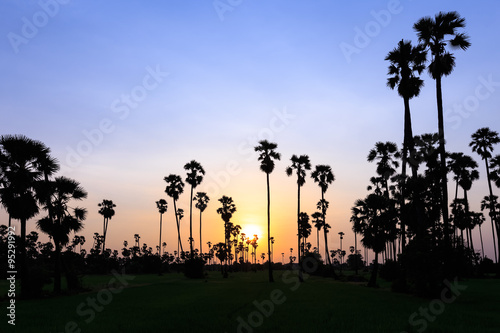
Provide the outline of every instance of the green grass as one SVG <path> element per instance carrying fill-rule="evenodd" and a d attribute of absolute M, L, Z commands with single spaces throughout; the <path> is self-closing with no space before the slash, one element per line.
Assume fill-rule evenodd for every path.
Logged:
<path fill-rule="evenodd" d="M 252 328 L 253 332 L 404 332 L 414 332 L 423 327 L 421 322 L 413 328 L 409 323 L 410 315 L 421 308 L 428 308 L 431 301 L 412 296 L 393 293 L 386 288 L 371 289 L 359 284 L 344 283 L 325 278 L 309 277 L 304 284 L 298 285 L 293 274 L 275 271 L 275 284 L 267 283 L 267 272 L 247 273 L 232 273 L 228 279 L 222 279 L 219 272 L 211 272 L 206 280 L 189 280 L 180 274 L 167 274 L 163 276 L 143 275 L 136 276 L 120 293 L 114 294 L 112 299 L 88 324 L 89 314 L 81 315 L 77 314 L 77 307 L 98 295 L 107 295 L 100 289 L 107 288 L 112 276 L 89 276 L 84 279 L 84 284 L 93 290 L 83 294 L 61 296 L 38 300 L 18 301 L 16 305 L 16 332 L 65 332 L 65 325 L 73 320 L 82 332 L 238 332 L 239 317 L 248 322 L 249 315 L 256 320 L 260 319 L 253 301 L 267 303 L 273 291 L 283 303 L 275 306 L 269 317 L 262 316 L 262 325 Z M 494 279 L 461 281 L 460 285 L 468 286 L 454 302 L 445 306 L 444 311 L 429 322 L 425 332 L 500 332 L 500 282 Z M 7 324 L 7 317 L 3 313 L 0 331 L 13 331 Z M 0 305 L 4 312 L 7 304 L 4 300 Z M 1 290 L 5 290 L 6 283 L 2 281 Z M 251 332 L 243 328 L 240 332 Z M 81 309 L 88 310 L 86 305 Z"/>

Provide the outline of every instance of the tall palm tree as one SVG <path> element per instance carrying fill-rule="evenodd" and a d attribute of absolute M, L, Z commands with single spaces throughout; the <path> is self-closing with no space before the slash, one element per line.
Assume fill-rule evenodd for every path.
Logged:
<path fill-rule="evenodd" d="M 274 170 L 275 164 L 274 160 L 280 160 L 280 154 L 275 151 L 277 147 L 277 143 L 271 143 L 266 140 L 259 141 L 259 145 L 254 148 L 256 152 L 259 152 L 258 160 L 261 162 L 260 167 L 261 171 L 266 172 L 267 186 L 267 207 L 268 233 L 267 237 L 268 243 L 268 258 L 271 258 L 270 239 L 271 235 L 270 234 L 270 188 L 269 177 L 270 173 Z M 269 262 L 269 282 L 274 282 L 272 271 L 272 264 L 273 263 Z"/>
<path fill-rule="evenodd" d="M 210 199 L 206 193 L 204 192 L 197 192 L 194 198 L 193 197 L 193 201 L 196 201 L 195 207 L 200 210 L 200 255 L 203 253 L 202 248 L 202 214 L 203 212 L 206 208 Z"/>
<path fill-rule="evenodd" d="M 193 245 L 193 241 L 194 241 L 192 233 L 192 214 L 193 192 L 196 187 L 202 182 L 205 172 L 203 168 L 199 162 L 193 160 L 184 165 L 184 169 L 188 171 L 187 172 L 186 182 L 191 185 L 190 204 L 190 239 L 189 237 L 190 243 L 190 256 L 192 260 L 194 256 Z M 201 242 L 200 245 L 201 247 Z"/>
<path fill-rule="evenodd" d="M 69 233 L 82 230 L 84 221 L 86 217 L 86 209 L 77 207 L 73 208 L 68 207 L 68 203 L 72 200 L 81 200 L 87 198 L 87 193 L 77 181 L 64 177 L 56 177 L 54 181 L 48 184 L 49 189 L 45 189 L 50 192 L 50 206 L 52 210 L 52 216 L 47 216 L 41 219 L 37 223 L 37 227 L 52 238 L 55 248 L 55 267 L 54 292 L 61 292 L 61 253 L 62 247 L 68 244 L 69 240 Z M 48 209 L 48 205 L 44 208 Z"/>
<path fill-rule="evenodd" d="M 321 200 L 318 204 L 322 203 L 321 206 L 321 211 L 323 224 L 323 228 L 325 241 L 325 259 L 331 267 L 331 262 L 328 249 L 328 245 L 327 236 L 328 230 L 326 220 L 326 211 L 328 207 L 328 202 L 324 199 L 324 195 L 326 192 L 330 184 L 335 181 L 335 177 L 329 165 L 316 165 L 314 170 L 311 174 L 311 176 L 321 189 Z"/>
<path fill-rule="evenodd" d="M 160 259 L 162 256 L 162 252 L 161 254 L 162 248 L 161 250 L 162 241 L 161 243 L 162 229 L 162 215 L 166 212 L 167 212 L 168 207 L 167 203 L 165 199 L 158 199 L 160 200 L 156 201 L 156 205 L 160 215 L 160 225 L 159 244 L 159 255 Z"/>
<path fill-rule="evenodd" d="M 293 174 L 293 170 L 296 170 L 298 190 L 297 209 L 297 217 L 298 239 L 298 248 L 300 249 L 301 240 L 300 229 L 300 191 L 301 187 L 305 184 L 306 171 L 311 169 L 311 164 L 308 155 L 302 155 L 298 157 L 295 155 L 291 156 L 292 165 L 286 168 L 286 173 L 289 177 Z M 302 272 L 301 265 L 301 257 L 300 252 L 298 256 L 299 272 L 299 278 L 300 282 L 303 282 Z"/>
<path fill-rule="evenodd" d="M 114 206 L 115 207 L 116 207 L 116 203 L 115 205 L 112 200 L 108 200 L 105 199 L 104 198 L 102 202 L 98 204 L 99 210 L 99 214 L 103 215 L 104 220 L 103 221 L 103 239 L 102 252 L 104 255 L 105 249 L 106 251 L 105 245 L 109 219 L 111 219 L 115 214 Z"/>
<path fill-rule="evenodd" d="M 446 46 L 449 45 L 454 48 L 458 48 L 465 50 L 470 46 L 469 37 L 464 33 L 459 32 L 458 30 L 465 27 L 465 19 L 461 17 L 457 12 L 446 12 L 448 13 L 440 12 L 433 17 L 424 17 L 417 21 L 413 27 L 417 34 L 419 42 L 431 53 L 431 61 L 428 67 L 428 70 L 431 76 L 436 82 L 436 93 L 437 101 L 438 123 L 440 165 L 442 200 L 442 214 L 444 230 L 444 241 L 445 249 L 449 248 L 448 201 L 446 158 L 442 94 L 441 81 L 443 76 L 447 76 L 451 74 L 455 66 L 455 58 L 452 53 L 446 52 Z"/>
<path fill-rule="evenodd" d="M 493 194 L 491 182 L 490 165 L 489 167 L 488 159 L 492 157 L 493 147 L 496 144 L 500 143 L 500 138 L 498 133 L 489 129 L 488 127 L 478 129 L 475 133 L 472 134 L 472 140 L 469 145 L 472 149 L 472 151 L 477 153 L 485 161 L 487 178 L 490 198 Z M 495 205 L 490 205 L 490 212 L 492 227 L 492 233 L 495 250 L 495 262 L 498 263 L 498 257 L 500 257 L 500 236 L 498 232 L 500 227 L 497 214 L 496 215 Z M 495 245 L 495 225 L 496 227 L 497 242 Z M 498 247 L 498 256 L 497 253 L 497 243 Z"/>
<path fill-rule="evenodd" d="M 409 101 L 414 97 L 418 96 L 424 84 L 422 79 L 419 76 L 425 68 L 426 57 L 427 55 L 422 45 L 412 46 L 411 41 L 407 41 L 401 40 L 396 47 L 386 56 L 385 60 L 390 62 L 388 73 L 390 76 L 387 80 L 387 84 L 389 88 L 394 89 L 397 87 L 398 94 L 403 98 L 404 104 L 404 139 L 403 144 L 401 188 L 401 198 L 400 203 L 401 207 L 401 211 L 405 211 L 406 171 L 406 167 L 408 159 L 408 154 L 411 156 L 409 160 L 413 178 L 416 179 L 417 175 L 418 163 L 415 159 L 414 145 Z M 403 252 L 406 242 L 406 236 L 405 229 L 406 227 L 405 218 L 401 218 L 401 246 Z"/>
<path fill-rule="evenodd" d="M 236 207 L 232 198 L 233 197 L 222 196 L 218 201 L 223 205 L 217 209 L 217 213 L 222 216 L 220 217 L 224 222 L 224 239 L 225 237 L 224 250 L 227 252 L 225 257 L 225 268 L 223 274 L 225 279 L 227 276 L 227 261 L 229 256 L 229 252 L 231 231 L 230 224 L 231 224 L 230 220 L 232 216 L 236 211 Z M 221 258 L 218 256 L 219 260 Z"/>
<path fill-rule="evenodd" d="M 0 188 L 0 198 L 2 205 L 6 208 L 9 218 L 20 220 L 20 227 L 21 225 L 19 248 L 20 253 L 19 264 L 19 270 L 21 278 L 21 293 L 25 294 L 27 289 L 27 274 L 26 249 L 25 245 L 26 237 L 26 224 L 27 220 L 37 215 L 39 211 L 37 196 L 38 185 L 44 180 L 44 171 L 49 177 L 58 170 L 58 165 L 56 160 L 50 158 L 50 149 L 40 141 L 34 140 L 22 135 L 4 135 L 0 137 L 0 171 L 2 172 Z M 50 167 L 43 166 L 47 161 L 51 163 Z"/>
<path fill-rule="evenodd" d="M 184 184 L 180 176 L 175 174 L 171 174 L 163 179 L 167 184 L 165 191 L 165 193 L 173 199 L 174 207 L 174 212 L 176 220 L 176 224 L 178 233 L 178 246 L 183 252 L 180 231 L 180 227 L 179 220 L 177 212 L 176 202 L 179 198 L 180 194 L 182 194 L 184 189 Z M 179 250 L 177 255 L 179 259 Z"/>

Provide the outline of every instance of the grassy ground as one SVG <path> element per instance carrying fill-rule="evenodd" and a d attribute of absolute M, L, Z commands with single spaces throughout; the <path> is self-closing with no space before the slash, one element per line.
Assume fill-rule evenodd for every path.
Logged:
<path fill-rule="evenodd" d="M 40 300 L 18 301 L 16 305 L 16 332 L 183 332 L 397 332 L 500 332 L 500 281 L 494 279 L 461 281 L 458 285 L 468 287 L 459 291 L 460 295 L 450 304 L 390 292 L 387 288 L 371 289 L 359 284 L 344 283 L 317 277 L 309 277 L 304 284 L 298 284 L 295 273 L 279 271 L 275 273 L 275 284 L 267 283 L 267 272 L 234 273 L 227 279 L 223 279 L 218 272 L 211 272 L 206 280 L 189 280 L 178 274 L 129 276 L 125 283 L 115 282 L 111 292 L 109 283 L 117 279 L 112 276 L 89 276 L 84 279 L 84 284 L 93 290 L 83 294 L 59 296 Z M 5 313 L 7 304 L 4 300 L 0 305 L 3 310 L 0 332 L 14 331 L 7 323 Z M 4 292 L 6 285 L 2 280 L 0 292 Z M 419 312 L 429 309 L 427 318 Z"/>

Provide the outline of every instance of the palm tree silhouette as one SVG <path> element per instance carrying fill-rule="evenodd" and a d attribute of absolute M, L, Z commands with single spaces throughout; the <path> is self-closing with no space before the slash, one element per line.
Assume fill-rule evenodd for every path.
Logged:
<path fill-rule="evenodd" d="M 494 180 L 495 185 L 499 188 L 500 188 L 500 155 L 496 155 L 496 156 L 491 158 L 490 161 L 490 177 L 493 182 Z"/>
<path fill-rule="evenodd" d="M 310 236 L 312 227 L 310 223 L 309 222 L 309 216 L 306 212 L 301 212 L 299 216 L 299 230 L 298 230 L 301 240 L 302 238 L 302 244 L 298 247 L 303 249 L 302 250 L 302 256 L 306 255 L 305 254 L 306 246 L 306 241 L 309 236 Z"/>
<path fill-rule="evenodd" d="M 297 217 L 298 239 L 298 248 L 300 249 L 301 240 L 300 225 L 300 189 L 305 183 L 306 171 L 311 169 L 311 164 L 308 155 L 302 155 L 298 157 L 295 155 L 291 156 L 292 165 L 286 168 L 286 173 L 289 177 L 293 174 L 293 170 L 295 170 L 297 175 L 298 194 L 297 205 Z M 299 272 L 299 279 L 301 283 L 303 280 L 301 265 L 301 257 L 300 252 L 298 256 Z"/>
<path fill-rule="evenodd" d="M 314 170 L 311 175 L 311 176 L 321 189 L 321 200 L 318 204 L 318 210 L 321 206 L 321 211 L 323 224 L 323 228 L 325 241 L 325 257 L 331 267 L 331 261 L 329 256 L 327 236 L 329 226 L 326 222 L 326 211 L 328 207 L 328 202 L 324 199 L 324 195 L 327 190 L 329 185 L 334 181 L 335 181 L 335 177 L 329 165 L 316 165 Z"/>
<path fill-rule="evenodd" d="M 465 51 L 470 45 L 469 38 L 465 33 L 459 33 L 458 29 L 465 27 L 465 19 L 461 17 L 457 12 L 446 12 L 448 13 L 440 12 L 433 17 L 426 17 L 422 18 L 415 23 L 413 27 L 417 34 L 419 42 L 431 53 L 431 61 L 428 70 L 431 76 L 436 82 L 436 93 L 437 101 L 440 167 L 442 196 L 442 214 L 444 230 L 444 242 L 445 250 L 449 248 L 448 205 L 447 175 L 443 109 L 441 81 L 442 77 L 450 75 L 455 66 L 455 57 L 445 49 L 448 44 L 454 48 L 460 48 Z M 446 40 L 447 36 L 451 36 L 449 40 Z M 448 261 L 448 255 L 445 260 Z"/>
<path fill-rule="evenodd" d="M 401 180 L 401 198 L 400 202 L 401 208 L 401 212 L 405 210 L 406 167 L 409 153 L 413 179 L 416 179 L 417 175 L 418 163 L 415 159 L 414 145 L 409 101 L 414 97 L 418 96 L 423 85 L 423 81 L 419 76 L 425 68 L 426 57 L 426 53 L 422 45 L 412 46 L 411 41 L 407 41 L 401 40 L 396 47 L 386 56 L 385 60 L 390 62 L 388 73 L 387 85 L 392 89 L 397 88 L 398 94 L 403 98 L 404 104 L 404 133 Z M 401 245 L 403 253 L 406 242 L 405 224 L 405 218 L 401 218 Z"/>
<path fill-rule="evenodd" d="M 311 221 L 313 222 L 315 227 L 317 230 L 317 251 L 318 255 L 320 253 L 319 240 L 319 232 L 320 232 L 323 225 L 322 214 L 321 212 L 316 212 L 311 215 L 311 216 L 313 220 Z"/>
<path fill-rule="evenodd" d="M 206 208 L 210 199 L 206 193 L 204 192 L 197 192 L 194 198 L 193 197 L 193 201 L 196 201 L 195 207 L 200 210 L 200 254 L 202 254 L 203 253 L 202 248 L 202 214 Z"/>
<path fill-rule="evenodd" d="M 87 193 L 77 181 L 64 177 L 56 177 L 54 181 L 49 183 L 47 190 L 51 193 L 50 198 L 50 205 L 52 209 L 53 217 L 48 216 L 41 219 L 37 222 L 37 227 L 52 238 L 55 248 L 55 257 L 54 292 L 61 292 L 61 253 L 62 247 L 68 244 L 70 232 L 79 232 L 83 227 L 82 221 L 85 220 L 87 211 L 83 208 L 72 208 L 68 207 L 68 203 L 72 200 L 81 200 L 87 198 Z"/>
<path fill-rule="evenodd" d="M 162 256 L 162 252 L 161 254 L 162 248 L 161 250 L 162 241 L 161 243 L 162 229 L 162 215 L 167 211 L 168 207 L 167 203 L 165 199 L 161 199 L 155 202 L 160 215 L 160 225 L 159 244 L 159 255 L 160 259 Z"/>
<path fill-rule="evenodd" d="M 352 209 L 352 213 L 353 231 L 359 233 L 364 237 L 361 240 L 364 246 L 373 250 L 375 254 L 374 266 L 372 272 L 368 285 L 370 287 L 376 287 L 376 279 L 378 271 L 378 254 L 384 250 L 387 239 L 386 225 L 388 217 L 387 212 L 388 199 L 384 196 L 372 193 L 367 196 L 364 200 L 358 199 Z"/>
<path fill-rule="evenodd" d="M 102 252 L 104 255 L 105 249 L 105 244 L 108 227 L 109 218 L 110 220 L 114 215 L 115 214 L 114 207 L 116 207 L 112 200 L 108 200 L 104 199 L 103 200 L 102 202 L 98 204 L 99 210 L 99 214 L 103 215 L 103 239 Z"/>
<path fill-rule="evenodd" d="M 488 127 L 478 129 L 475 133 L 472 134 L 472 140 L 469 145 L 472 149 L 472 151 L 477 153 L 485 161 L 488 185 L 490 198 L 493 198 L 493 194 L 491 182 L 490 165 L 489 167 L 488 159 L 492 157 L 493 147 L 496 144 L 500 143 L 500 137 L 496 131 L 491 131 Z M 492 228 L 492 232 L 495 256 L 495 262 L 498 263 L 498 258 L 500 255 L 500 236 L 498 232 L 500 227 L 494 204 L 490 204 L 490 208 Z M 495 244 L 495 225 L 496 227 L 496 232 L 498 243 Z M 498 248 L 498 257 L 497 255 L 497 244 L 499 245 Z"/>
<path fill-rule="evenodd" d="M 476 161 L 475 161 L 469 156 L 460 152 L 458 153 L 453 153 L 449 154 L 449 159 L 447 164 L 448 168 L 454 175 L 454 179 L 456 183 L 455 194 L 455 200 L 459 199 L 458 198 L 458 187 L 460 186 L 464 191 L 464 196 L 466 212 L 469 212 L 468 205 L 467 191 L 469 191 L 472 185 L 472 182 L 479 179 L 479 174 L 477 170 L 476 170 L 478 166 Z"/>
<path fill-rule="evenodd" d="M 190 243 L 190 256 L 192 260 L 194 256 L 193 245 L 193 241 L 194 241 L 192 233 L 192 212 L 193 192 L 196 187 L 202 182 L 205 172 L 201 164 L 194 160 L 193 160 L 188 163 L 184 165 L 184 169 L 188 171 L 186 179 L 186 182 L 191 185 L 190 204 L 190 239 L 189 237 Z M 201 247 L 201 242 L 200 245 Z"/>
<path fill-rule="evenodd" d="M 21 293 L 26 295 L 27 287 L 27 274 L 26 249 L 25 245 L 26 241 L 26 224 L 27 220 L 37 215 L 39 211 L 37 196 L 42 198 L 42 201 L 47 201 L 47 193 L 37 193 L 38 184 L 45 180 L 59 169 L 59 167 L 56 160 L 50 157 L 50 149 L 41 142 L 22 135 L 4 135 L 0 137 L 0 169 L 2 173 L 0 181 L 2 187 L 0 190 L 0 199 L 9 216 L 9 226 L 11 218 L 19 220 L 21 228 L 20 235 L 20 241 L 18 246 L 20 254 L 19 263 L 19 270 L 21 278 Z"/>
<path fill-rule="evenodd" d="M 178 244 L 178 253 L 181 257 L 185 255 L 185 252 L 183 251 L 182 244 L 180 236 L 181 232 L 180 233 L 181 222 L 184 216 L 184 211 L 182 208 L 178 208 L 176 212 L 176 217 L 178 220 L 179 229 L 178 231 L 179 235 Z M 180 252 L 179 249 L 179 245 L 180 247 Z"/>
<path fill-rule="evenodd" d="M 225 237 L 224 235 L 225 240 L 224 249 L 228 252 L 226 256 L 224 274 L 224 278 L 227 278 L 227 262 L 229 258 L 230 237 L 231 235 L 230 224 L 230 220 L 232 216 L 236 211 L 236 207 L 231 197 L 223 196 L 218 200 L 223 206 L 217 209 L 217 213 L 222 216 L 220 217 L 224 222 L 224 231 Z"/>
<path fill-rule="evenodd" d="M 180 232 L 180 224 L 178 216 L 178 211 L 176 206 L 176 202 L 179 198 L 180 194 L 182 194 L 184 189 L 184 184 L 180 176 L 175 174 L 171 174 L 163 179 L 167 184 L 165 191 L 165 193 L 173 199 L 174 207 L 174 213 L 176 218 L 176 222 L 178 234 L 178 254 L 177 252 L 178 259 L 180 254 L 179 251 L 179 246 L 183 253 L 181 237 Z"/>
<path fill-rule="evenodd" d="M 266 172 L 267 186 L 267 209 L 268 231 L 267 239 L 268 241 L 268 258 L 270 258 L 270 236 L 270 188 L 269 177 L 270 173 L 274 170 L 275 165 L 274 160 L 280 160 L 280 154 L 274 150 L 278 147 L 276 143 L 271 143 L 266 140 L 261 140 L 263 141 L 259 141 L 259 145 L 254 148 L 256 152 L 259 152 L 258 160 L 261 162 L 260 167 L 261 171 Z M 269 282 L 274 282 L 272 271 L 272 264 L 273 263 L 269 262 Z"/>

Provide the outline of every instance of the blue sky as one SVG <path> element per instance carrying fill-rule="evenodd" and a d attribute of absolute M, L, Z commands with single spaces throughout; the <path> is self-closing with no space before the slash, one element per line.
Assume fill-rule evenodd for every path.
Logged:
<path fill-rule="evenodd" d="M 295 183 L 283 173 L 292 154 L 309 154 L 313 164 L 330 164 L 337 178 L 326 196 L 330 202 L 331 248 L 338 248 L 338 231 L 346 231 L 347 244 L 352 241 L 349 222 L 349 211 L 355 199 L 365 197 L 368 181 L 376 167 L 365 162 L 367 154 L 376 141 L 403 142 L 403 101 L 397 94 L 386 87 L 387 62 L 383 58 L 402 38 L 417 41 L 412 26 L 420 17 L 456 9 L 467 21 L 466 31 L 471 37 L 472 46 L 467 52 L 455 51 L 457 67 L 451 76 L 442 80 L 448 151 L 465 151 L 481 162 L 468 148 L 471 133 L 486 125 L 498 131 L 500 91 L 499 47 L 493 38 L 500 7 L 496 1 L 484 1 L 479 4 L 466 1 L 266 1 L 262 0 L 184 1 L 20 1 L 6 0 L 0 6 L 1 103 L 0 134 L 23 134 L 46 143 L 62 163 L 61 174 L 78 179 L 90 194 L 82 205 L 90 209 L 85 231 L 89 243 L 92 233 L 102 230 L 96 204 L 105 198 L 117 202 L 117 213 L 110 225 L 110 247 L 118 249 L 125 238 L 131 243 L 134 233 L 141 233 L 144 241 L 153 246 L 157 237 L 157 215 L 154 202 L 165 195 L 163 177 L 171 173 L 185 174 L 181 166 L 195 158 L 206 168 L 207 176 L 199 189 L 213 193 L 206 217 L 206 240 L 219 241 L 223 225 L 215 213 L 216 199 L 224 194 L 233 196 L 238 207 L 234 222 L 262 224 L 265 217 L 265 180 L 250 149 L 262 138 L 277 142 L 282 158 L 272 176 L 273 204 L 277 212 L 274 226 L 285 241 L 294 236 L 293 225 Z M 425 86 L 419 98 L 411 101 L 414 135 L 436 131 L 437 123 L 434 81 L 424 72 Z M 320 190 L 309 180 L 304 189 L 304 209 L 312 214 Z M 478 210 L 480 198 L 485 194 L 486 184 L 483 176 L 472 188 L 472 208 Z M 169 208 L 165 235 L 171 251 L 175 245 L 173 211 Z M 286 252 L 291 245 L 284 241 L 276 244 L 278 252 Z M 186 191 L 179 203 L 186 211 L 189 199 Z M 346 56 L 345 45 L 356 48 L 356 52 Z"/>

